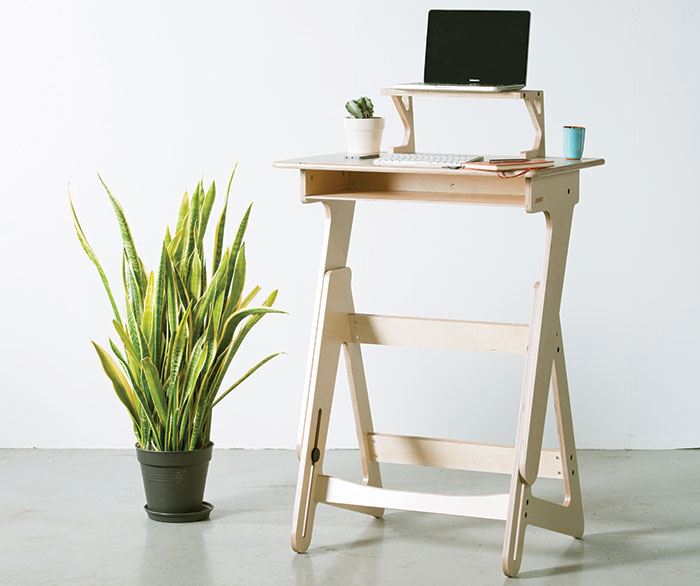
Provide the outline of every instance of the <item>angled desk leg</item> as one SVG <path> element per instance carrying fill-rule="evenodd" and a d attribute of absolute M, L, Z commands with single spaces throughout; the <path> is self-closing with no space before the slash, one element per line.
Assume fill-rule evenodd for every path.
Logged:
<path fill-rule="evenodd" d="M 532 181 L 527 198 L 528 212 L 544 212 L 547 226 L 546 252 L 541 283 L 536 284 L 531 318 L 530 333 L 524 373 L 514 462 L 503 552 L 503 572 L 509 576 L 515 576 L 519 571 L 526 527 L 530 524 L 578 537 L 583 535 L 583 516 L 565 364 L 559 314 L 567 253 L 574 205 L 578 202 L 578 172 L 564 175 L 537 178 Z M 560 506 L 532 496 L 531 488 L 537 478 L 550 382 L 552 383 L 566 501 Z"/>
<path fill-rule="evenodd" d="M 346 263 L 355 202 L 323 202 L 327 213 L 325 248 L 321 282 L 307 374 L 307 388 L 300 429 L 300 440 L 298 451 L 300 462 L 295 499 L 291 540 L 292 548 L 298 552 L 305 552 L 311 540 L 316 504 L 315 493 L 317 476 L 321 474 L 341 346 L 344 347 L 359 443 L 364 483 L 374 486 L 382 486 L 378 463 L 371 462 L 366 437 L 373 431 L 363 365 L 359 345 L 350 342 L 348 315 L 354 313 L 350 269 L 334 263 Z M 378 517 L 383 516 L 383 509 L 371 507 L 350 507 L 354 510 Z"/>
<path fill-rule="evenodd" d="M 319 316 L 322 308 L 322 293 L 325 275 L 330 270 L 346 266 L 353 221 L 355 206 L 355 201 L 331 201 L 323 203 L 325 214 L 325 225 L 321 259 L 312 324 L 310 344 L 305 379 L 305 387 L 297 444 L 297 456 L 300 457 L 312 373 L 314 366 L 314 350 L 318 335 Z"/>

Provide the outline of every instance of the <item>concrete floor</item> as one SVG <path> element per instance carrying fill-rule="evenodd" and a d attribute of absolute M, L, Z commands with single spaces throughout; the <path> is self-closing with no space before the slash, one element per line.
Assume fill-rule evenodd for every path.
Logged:
<path fill-rule="evenodd" d="M 307 555 L 293 554 L 288 542 L 297 463 L 294 452 L 277 450 L 261 451 L 215 450 L 205 498 L 216 505 L 210 521 L 183 525 L 162 524 L 146 519 L 140 475 L 133 451 L 93 450 L 0 450 L 0 584 L 7 585 L 220 585 L 425 586 L 455 584 L 484 585 L 514 583 L 500 573 L 503 522 L 391 511 L 381 520 L 327 506 L 318 508 L 313 543 Z M 700 585 L 700 450 L 653 452 L 580 452 L 579 461 L 586 514 L 586 537 L 581 541 L 529 527 L 520 579 L 524 584 L 583 585 Z M 385 486 L 458 493 L 507 492 L 507 477 L 383 465 Z M 358 480 L 359 466 L 355 451 L 331 451 L 326 458 L 326 472 Z M 539 480 L 535 492 L 554 499 L 560 490 L 555 480 Z"/>

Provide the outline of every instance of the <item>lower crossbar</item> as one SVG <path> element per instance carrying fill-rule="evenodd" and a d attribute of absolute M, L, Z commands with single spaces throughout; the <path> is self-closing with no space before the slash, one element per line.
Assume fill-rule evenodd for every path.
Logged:
<path fill-rule="evenodd" d="M 363 485 L 320 474 L 316 479 L 315 498 L 317 502 L 340 506 L 357 506 L 383 508 L 481 518 L 505 520 L 509 494 L 467 496 L 447 495 L 403 491 L 387 489 Z"/>

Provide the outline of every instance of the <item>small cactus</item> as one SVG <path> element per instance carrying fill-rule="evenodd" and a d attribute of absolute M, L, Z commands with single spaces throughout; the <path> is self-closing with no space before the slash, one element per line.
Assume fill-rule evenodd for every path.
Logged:
<path fill-rule="evenodd" d="M 355 100 L 348 101 L 345 106 L 346 110 L 355 118 L 372 118 L 374 113 L 374 109 L 372 101 L 367 97 L 361 97 Z"/>

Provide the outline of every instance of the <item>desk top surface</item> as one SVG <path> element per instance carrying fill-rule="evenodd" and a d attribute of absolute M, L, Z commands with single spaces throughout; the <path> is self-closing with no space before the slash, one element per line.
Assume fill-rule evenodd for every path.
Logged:
<path fill-rule="evenodd" d="M 302 157 L 274 162 L 273 167 L 286 169 L 352 171 L 390 173 L 433 174 L 492 176 L 497 175 L 492 171 L 482 171 L 466 169 L 456 169 L 416 167 L 394 167 L 374 165 L 371 159 L 351 159 L 345 158 L 345 152 L 314 156 Z M 558 173 L 575 171 L 585 168 L 603 165 L 605 161 L 600 158 L 586 158 L 579 160 L 569 160 L 558 157 L 546 157 L 546 159 L 554 161 L 554 166 L 526 173 L 524 177 L 542 176 Z M 501 158 L 505 155 L 486 155 L 485 158 Z"/>

